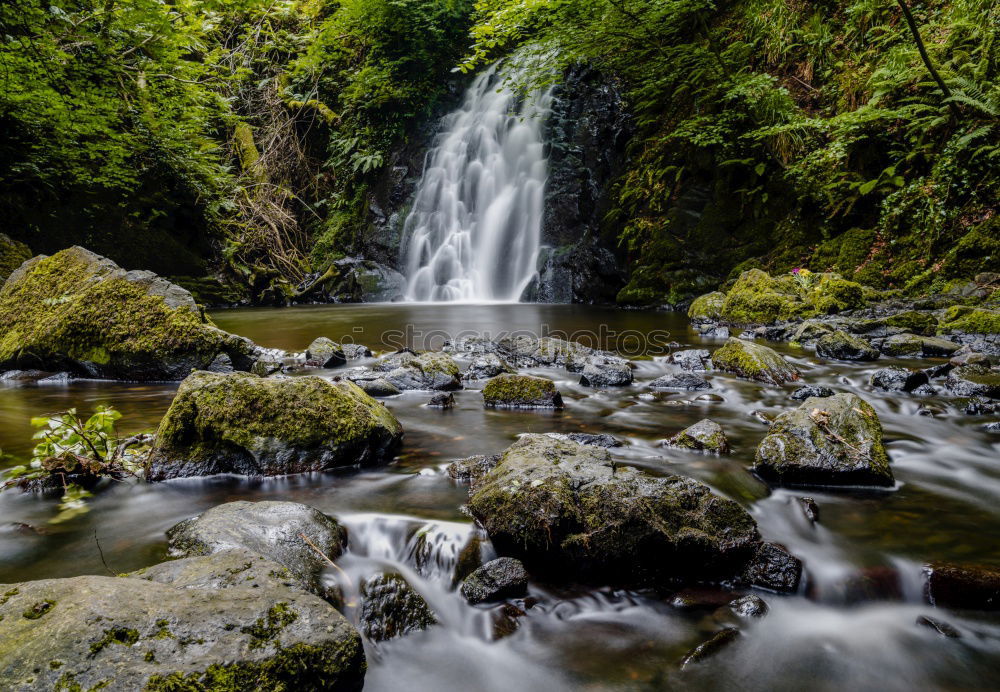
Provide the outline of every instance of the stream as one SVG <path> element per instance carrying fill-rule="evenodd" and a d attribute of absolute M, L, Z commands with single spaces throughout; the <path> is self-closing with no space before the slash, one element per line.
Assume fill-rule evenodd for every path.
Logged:
<path fill-rule="evenodd" d="M 832 362 L 786 344 L 770 344 L 793 360 L 807 383 L 862 395 L 880 414 L 897 484 L 887 491 L 769 489 L 749 472 L 755 447 L 767 429 L 750 411 L 761 410 L 772 416 L 799 404 L 788 397 L 797 386 L 769 387 L 716 372 L 707 373 L 720 400 L 695 400 L 696 392 L 653 393 L 647 383 L 667 371 L 668 343 L 713 349 L 722 341 L 701 338 L 680 314 L 583 306 L 515 304 L 445 305 L 403 303 L 244 309 L 213 312 L 217 325 L 267 346 L 300 351 L 318 335 L 378 348 L 440 348 L 445 339 L 474 334 L 495 337 L 517 332 L 568 336 L 591 346 L 616 349 L 637 362 L 633 386 L 594 390 L 563 369 L 534 368 L 523 371 L 554 379 L 567 405 L 564 411 L 484 410 L 478 382 L 456 393 L 454 410 L 427 408 L 430 392 L 409 392 L 384 400 L 406 429 L 402 451 L 392 464 L 379 468 L 263 479 L 222 476 L 153 484 L 121 483 L 102 490 L 91 502 L 91 511 L 65 524 L 50 525 L 57 499 L 13 492 L 0 493 L 0 583 L 134 570 L 165 559 L 165 529 L 216 504 L 238 499 L 301 501 L 337 518 L 349 528 L 349 550 L 324 577 L 343 586 L 348 618 L 357 618 L 357 583 L 386 569 L 402 574 L 434 610 L 440 623 L 420 632 L 367 647 L 366 691 L 514 690 L 801 689 L 979 689 L 1000 674 L 1000 615 L 934 609 L 922 597 L 922 567 L 938 560 L 1000 568 L 1000 436 L 980 428 L 985 418 L 963 415 L 946 399 L 881 393 L 867 385 L 871 371 L 900 361 L 884 358 L 874 363 Z M 528 598 L 502 604 L 468 605 L 452 585 L 452 567 L 477 530 L 461 509 L 468 490 L 449 478 L 443 467 L 456 458 L 500 452 L 524 432 L 610 432 L 626 444 L 611 451 L 618 461 L 657 474 L 677 473 L 695 478 L 748 507 L 765 539 L 783 544 L 805 563 L 805 583 L 794 597 L 759 592 L 771 609 L 767 617 L 736 623 L 713 607 L 677 608 L 668 594 L 531 582 Z M 22 384 L 4 380 L 0 385 L 0 443 L 8 466 L 31 451 L 30 417 L 74 407 L 87 414 L 99 403 L 114 404 L 123 414 L 123 433 L 153 428 L 171 401 L 177 384 L 137 384 L 85 381 Z M 707 416 L 723 425 L 734 452 L 718 458 L 656 446 L 658 441 Z M 683 654 L 726 624 L 738 624 L 742 634 L 734 644 L 702 663 L 679 670 Z M 916 622 L 921 614 L 947 621 L 962 637 L 949 639 Z M 821 510 L 818 524 L 808 522 L 797 498 L 813 497 Z"/>

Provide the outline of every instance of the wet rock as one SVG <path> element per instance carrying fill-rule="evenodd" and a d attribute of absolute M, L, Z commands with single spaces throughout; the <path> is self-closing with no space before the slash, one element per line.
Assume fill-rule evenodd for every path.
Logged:
<path fill-rule="evenodd" d="M 986 354 L 974 351 L 966 345 L 959 350 L 949 359 L 949 364 L 953 367 L 959 367 L 965 365 L 980 365 L 986 367 L 990 367 L 996 364 L 997 359 Z"/>
<path fill-rule="evenodd" d="M 0 610 L 0 675 L 7 689 L 43 690 L 122 689 L 309 689 L 320 679 L 328 690 L 359 690 L 363 682 L 365 659 L 359 634 L 332 606 L 316 596 L 282 586 L 202 588 L 196 584 L 184 587 L 133 578 L 86 576 L 67 579 L 52 579 L 8 585 Z"/>
<path fill-rule="evenodd" d="M 842 393 L 832 397 L 807 399 L 799 408 L 782 414 L 776 419 L 768 434 L 758 446 L 753 471 L 769 482 L 796 485 L 856 485 L 891 486 L 894 482 L 887 453 L 882 442 L 882 428 L 875 410 L 861 398 L 853 394 Z"/>
<path fill-rule="evenodd" d="M 882 344 L 881 348 L 883 353 L 896 357 L 914 356 L 931 357 L 949 357 L 960 349 L 961 345 L 945 339 L 905 333 L 888 337 Z"/>
<path fill-rule="evenodd" d="M 344 355 L 347 360 L 353 360 L 363 358 L 372 357 L 373 353 L 369 347 L 360 344 L 348 343 L 341 343 L 340 347 Z"/>
<path fill-rule="evenodd" d="M 550 366 L 561 366 L 572 372 L 580 372 L 590 356 L 618 357 L 613 354 L 598 351 L 582 344 L 553 337 L 535 337 L 524 335 L 519 335 L 502 339 L 495 343 L 494 351 L 510 364 L 519 367 Z"/>
<path fill-rule="evenodd" d="M 477 455 L 466 458 L 457 460 L 448 465 L 447 470 L 449 476 L 455 480 L 475 482 L 477 479 L 482 477 L 496 465 L 499 459 L 499 455 Z"/>
<path fill-rule="evenodd" d="M 776 592 L 793 593 L 798 589 L 802 574 L 802 564 L 800 560 L 789 553 L 784 547 L 774 543 L 760 543 L 748 564 L 741 577 L 743 581 L 754 586 Z"/>
<path fill-rule="evenodd" d="M 468 602 L 473 604 L 519 597 L 527 593 L 528 574 L 520 560 L 508 557 L 502 557 L 486 563 L 470 574 L 462 584 L 461 593 Z"/>
<path fill-rule="evenodd" d="M 495 641 L 505 638 L 515 633 L 519 626 L 519 619 L 528 615 L 525 611 L 510 603 L 504 603 L 492 613 L 493 639 Z"/>
<path fill-rule="evenodd" d="M 240 372 L 227 376 L 198 371 L 184 380 L 158 429 L 147 476 L 151 480 L 229 473 L 264 476 L 327 470 L 336 467 L 376 463 L 390 459 L 400 443 L 403 429 L 391 412 L 350 382 L 331 382 L 314 376 L 283 379 L 264 379 Z"/>
<path fill-rule="evenodd" d="M 0 348 L 0 370 L 27 370 L 64 371 L 90 378 L 139 380 L 180 380 L 195 369 L 208 367 L 224 352 L 236 370 L 249 370 L 257 356 L 257 348 L 251 341 L 222 331 L 206 321 L 188 291 L 148 271 L 126 271 L 113 262 L 76 245 L 48 257 L 40 254 L 14 270 L 0 290 L 0 319 L 4 336 Z"/>
<path fill-rule="evenodd" d="M 996 433 L 1000 431 L 1000 421 L 995 421 L 993 422 L 985 423 L 982 427 L 984 431 Z"/>
<path fill-rule="evenodd" d="M 773 423 L 773 416 L 761 409 L 755 409 L 750 411 L 748 415 L 764 425 L 769 426 Z"/>
<path fill-rule="evenodd" d="M 749 594 L 736 599 L 730 602 L 729 606 L 733 613 L 742 618 L 756 618 L 763 617 L 768 613 L 769 608 L 765 601 L 758 596 L 753 594 Z"/>
<path fill-rule="evenodd" d="M 580 384 L 585 386 L 600 387 L 622 386 L 631 384 L 633 380 L 632 368 L 625 362 L 615 361 L 598 357 L 589 357 L 583 368 Z"/>
<path fill-rule="evenodd" d="M 399 366 L 388 371 L 385 376 L 386 380 L 401 390 L 450 390 L 461 389 L 462 385 L 459 379 L 460 368 L 453 358 L 446 353 L 426 352 L 418 356 L 403 353 L 404 357 L 390 362 L 400 362 Z"/>
<path fill-rule="evenodd" d="M 777 385 L 799 379 L 799 372 L 772 349 L 755 343 L 734 338 L 730 338 L 724 346 L 714 352 L 712 356 L 712 363 L 715 368 L 735 374 L 742 378 Z"/>
<path fill-rule="evenodd" d="M 687 371 L 704 371 L 709 369 L 711 361 L 709 351 L 705 349 L 690 349 L 673 352 L 670 358 L 671 362 Z"/>
<path fill-rule="evenodd" d="M 306 357 L 307 361 L 314 362 L 320 367 L 328 368 L 346 363 L 346 355 L 340 345 L 326 337 L 317 337 L 308 347 L 306 351 Z"/>
<path fill-rule="evenodd" d="M 1000 610 L 1000 571 L 980 566 L 963 566 L 939 563 L 925 566 L 925 595 L 932 605 L 951 608 L 983 610 Z"/>
<path fill-rule="evenodd" d="M 873 361 L 879 358 L 879 351 L 865 340 L 838 329 L 837 331 L 823 335 L 816 341 L 816 354 L 821 357 L 841 360 L 860 361 Z"/>
<path fill-rule="evenodd" d="M 527 566 L 567 578 L 613 580 L 631 583 L 654 582 L 666 576 L 711 576 L 737 573 L 759 538 L 754 520 L 736 503 L 713 494 L 705 485 L 680 476 L 653 477 L 628 467 L 618 467 L 606 449 L 553 439 L 545 435 L 527 434 L 502 453 L 496 466 L 476 483 L 467 508 L 487 532 L 499 554 L 520 558 Z"/>
<path fill-rule="evenodd" d="M 912 392 L 922 386 L 928 384 L 928 378 L 925 372 L 914 371 L 898 366 L 891 366 L 877 370 L 871 375 L 870 382 L 871 386 L 878 390 L 890 392 Z"/>
<path fill-rule="evenodd" d="M 957 402 L 962 411 L 967 415 L 991 415 L 1000 412 L 1000 402 L 990 400 L 984 397 L 976 396 Z"/>
<path fill-rule="evenodd" d="M 432 396 L 427 405 L 428 407 L 444 409 L 452 409 L 455 405 L 455 400 L 453 394 L 449 392 L 441 392 Z"/>
<path fill-rule="evenodd" d="M 948 375 L 945 382 L 945 386 L 954 396 L 969 397 L 981 396 L 996 399 L 1000 398 L 1000 371 L 992 370 L 980 365 L 967 365 L 953 369 Z"/>
<path fill-rule="evenodd" d="M 237 587 L 257 589 L 280 587 L 307 592 L 302 586 L 302 580 L 286 567 L 255 552 L 242 548 L 222 549 L 210 555 L 174 559 L 135 571 L 123 576 L 166 584 L 180 588 L 220 589 Z"/>
<path fill-rule="evenodd" d="M 835 332 L 834 328 L 823 322 L 812 320 L 806 320 L 799 325 L 793 333 L 790 340 L 799 343 L 810 343 L 815 341 L 823 336 Z"/>
<path fill-rule="evenodd" d="M 486 542 L 485 539 L 476 532 L 471 535 L 468 541 L 462 548 L 457 557 L 452 576 L 452 580 L 451 584 L 453 588 L 460 584 L 471 574 L 483 564 L 483 547 Z"/>
<path fill-rule="evenodd" d="M 693 664 L 698 663 L 715 654 L 722 649 L 736 640 L 740 634 L 738 629 L 734 628 L 724 628 L 685 654 L 681 661 L 680 667 L 683 669 Z"/>
<path fill-rule="evenodd" d="M 327 595 L 318 576 L 329 563 L 315 551 L 320 550 L 330 560 L 338 559 L 345 546 L 347 535 L 345 530 L 337 521 L 306 505 L 298 503 L 271 501 L 252 502 L 238 501 L 218 505 L 193 518 L 180 522 L 167 531 L 169 554 L 174 557 L 188 557 L 214 555 L 223 551 L 238 549 L 251 551 L 287 568 L 306 590 L 321 595 Z M 303 535 L 312 543 L 315 549 L 303 539 Z"/>
<path fill-rule="evenodd" d="M 710 393 L 704 393 L 695 397 L 692 401 L 694 402 L 698 402 L 721 403 L 725 401 L 725 398 L 718 394 Z"/>
<path fill-rule="evenodd" d="M 360 379 L 354 380 L 355 384 L 363 391 L 370 396 L 380 398 L 394 396 L 400 394 L 401 390 L 383 377 L 378 377 L 373 379 Z"/>
<path fill-rule="evenodd" d="M 379 574 L 368 579 L 361 586 L 362 603 L 359 616 L 361 632 L 369 639 L 378 642 L 400 637 L 412 632 L 423 630 L 436 623 L 437 618 L 424 599 L 399 574 Z"/>
<path fill-rule="evenodd" d="M 711 610 L 727 605 L 732 601 L 732 591 L 718 587 L 699 585 L 684 588 L 672 595 L 669 602 L 672 608 L 685 611 Z"/>
<path fill-rule="evenodd" d="M 704 419 L 681 431 L 662 443 L 665 446 L 726 455 L 729 451 L 729 444 L 724 432 L 720 425 L 709 419 Z"/>
<path fill-rule="evenodd" d="M 479 380 L 488 379 L 504 373 L 516 373 L 515 369 L 494 353 L 480 354 L 474 358 L 463 376 L 464 380 Z"/>
<path fill-rule="evenodd" d="M 943 636 L 950 638 L 960 638 L 961 634 L 956 628 L 946 622 L 924 615 L 920 615 L 916 620 L 916 624 L 933 630 Z"/>
<path fill-rule="evenodd" d="M 809 497 L 799 497 L 797 500 L 804 516 L 811 523 L 817 523 L 819 520 L 819 506 L 813 498 Z"/>
<path fill-rule="evenodd" d="M 492 408 L 521 408 L 534 409 L 538 408 L 559 409 L 563 408 L 562 397 L 551 380 L 544 378 L 526 375 L 504 374 L 488 380 L 482 391 L 485 406 Z"/>
<path fill-rule="evenodd" d="M 830 388 L 823 386 L 806 385 L 796 389 L 790 396 L 793 400 L 802 400 L 813 397 L 822 398 L 834 396 L 835 392 Z"/>
<path fill-rule="evenodd" d="M 717 291 L 697 297 L 693 300 L 688 310 L 688 316 L 693 323 L 717 322 L 721 317 L 721 309 L 726 297 L 724 293 Z"/>
<path fill-rule="evenodd" d="M 358 258 L 345 258 L 333 262 L 340 273 L 323 287 L 332 302 L 363 303 L 390 302 L 402 300 L 407 287 L 407 280 L 401 273 L 376 261 Z"/>
<path fill-rule="evenodd" d="M 622 441 L 609 434 L 603 433 L 592 433 L 575 432 L 571 433 L 547 433 L 547 435 L 556 439 L 567 440 L 581 444 L 590 445 L 607 448 L 619 447 L 623 445 Z"/>
<path fill-rule="evenodd" d="M 671 375 L 665 375 L 652 381 L 649 386 L 654 389 L 682 391 L 694 391 L 712 388 L 711 384 L 704 378 L 696 374 L 688 372 Z"/>

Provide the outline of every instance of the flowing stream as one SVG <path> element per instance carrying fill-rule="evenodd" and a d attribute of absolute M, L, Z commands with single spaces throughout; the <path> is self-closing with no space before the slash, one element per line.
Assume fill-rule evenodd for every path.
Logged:
<path fill-rule="evenodd" d="M 551 90 L 537 90 L 522 100 L 505 79 L 507 73 L 496 65 L 479 75 L 468 90 L 463 106 L 446 118 L 437 145 L 429 152 L 413 205 L 404 225 L 405 263 L 408 280 L 407 299 L 414 301 L 517 301 L 535 273 L 547 167 L 541 130 L 551 102 Z"/>
<path fill-rule="evenodd" d="M 767 429 L 749 413 L 758 409 L 773 415 L 798 404 L 788 397 L 795 386 L 771 387 L 709 372 L 717 400 L 695 400 L 696 393 L 653 393 L 647 383 L 668 370 L 659 345 L 641 345 L 639 333 L 710 349 L 721 343 L 701 338 L 681 315 L 575 306 L 517 304 L 441 306 L 407 303 L 387 305 L 349 305 L 222 311 L 211 315 L 220 326 L 269 346 L 300 350 L 318 335 L 383 348 L 440 346 L 443 339 L 466 332 L 558 330 L 596 346 L 639 346 L 635 385 L 593 391 L 563 369 L 536 368 L 527 371 L 555 379 L 567 405 L 563 412 L 484 410 L 477 384 L 456 393 L 452 411 L 427 408 L 428 392 L 408 392 L 384 401 L 405 426 L 404 446 L 396 462 L 380 468 L 264 479 L 223 476 L 154 484 L 118 483 L 96 494 L 90 512 L 66 524 L 48 525 L 58 499 L 14 492 L 0 493 L 0 582 L 129 571 L 166 559 L 165 529 L 220 502 L 277 499 L 307 503 L 341 520 L 350 529 L 349 549 L 323 577 L 345 589 L 347 617 L 357 619 L 357 584 L 379 571 L 403 575 L 433 608 L 439 624 L 380 644 L 367 643 L 366 692 L 637 690 L 970 690 L 994 687 L 1000 670 L 1000 614 L 932 608 L 921 599 L 922 565 L 934 560 L 1000 566 L 1000 437 L 979 427 L 987 418 L 962 415 L 949 400 L 874 392 L 867 384 L 871 370 L 900 361 L 839 364 L 785 344 L 772 345 L 793 359 L 808 383 L 860 394 L 876 408 L 882 422 L 898 486 L 885 492 L 769 489 L 749 472 L 753 451 Z M 468 605 L 451 578 L 459 554 L 480 533 L 461 509 L 468 492 L 443 471 L 451 459 L 501 451 L 524 432 L 610 432 L 626 443 L 612 451 L 618 461 L 656 474 L 677 473 L 693 477 L 749 508 L 765 538 L 782 543 L 806 563 L 806 582 L 796 596 L 760 593 L 771 609 L 764 618 L 733 623 L 715 607 L 683 608 L 672 605 L 672 594 L 531 582 L 529 597 L 506 604 Z M 82 382 L 36 385 L 0 382 L 0 443 L 7 454 L 22 455 L 30 448 L 29 416 L 74 405 L 87 412 L 97 403 L 113 403 L 122 410 L 129 430 L 153 426 L 168 405 L 177 385 Z M 734 451 L 717 458 L 658 446 L 657 441 L 709 415 L 724 427 Z M 677 664 L 685 652 L 728 623 L 741 628 L 739 640 L 701 664 L 682 670 Z M 962 637 L 946 638 L 916 622 L 922 614 L 947 621 Z M 797 500 L 808 493 L 820 507 L 819 523 L 809 523 Z M 486 540 L 479 548 L 487 559 L 493 550 Z"/>

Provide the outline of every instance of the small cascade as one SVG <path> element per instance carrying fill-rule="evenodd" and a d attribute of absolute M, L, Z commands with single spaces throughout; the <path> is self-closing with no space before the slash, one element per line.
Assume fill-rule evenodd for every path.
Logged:
<path fill-rule="evenodd" d="M 462 107 L 447 117 L 437 146 L 429 153 L 415 199 L 404 226 L 405 258 L 408 280 L 407 299 L 414 301 L 481 301 L 516 302 L 533 277 L 538 253 L 547 167 L 541 130 L 552 101 L 551 89 L 537 90 L 522 100 L 504 78 L 508 76 L 495 65 L 478 76 L 469 89 Z"/>

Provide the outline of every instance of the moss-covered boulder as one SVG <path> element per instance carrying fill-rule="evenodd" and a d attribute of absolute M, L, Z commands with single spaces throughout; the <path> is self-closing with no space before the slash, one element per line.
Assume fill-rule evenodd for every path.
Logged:
<path fill-rule="evenodd" d="M 6 690 L 184 690 L 313 689 L 320 680 L 324 689 L 360 690 L 367 664 L 358 632 L 326 601 L 296 589 L 272 585 L 254 587 L 248 582 L 227 588 L 180 587 L 141 579 L 85 576 L 66 579 L 52 579 L 0 586 L 0 676 Z"/>
<path fill-rule="evenodd" d="M 218 329 L 202 315 L 189 292 L 147 271 L 126 271 L 113 262 L 77 246 L 48 257 L 38 256 L 18 267 L 0 290 L 0 369 L 62 370 L 88 377 L 139 380 L 180 380 L 195 369 L 208 367 L 223 353 L 237 370 L 248 370 L 254 362 L 256 349 L 251 342 Z"/>
<path fill-rule="evenodd" d="M 485 406 L 491 408 L 562 409 L 563 405 L 562 397 L 552 380 L 528 375 L 503 374 L 488 380 L 482 391 Z"/>
<path fill-rule="evenodd" d="M 971 334 L 1000 334 L 1000 310 L 996 310 L 981 308 L 974 308 L 966 306 L 954 306 L 947 309 L 938 326 L 939 334 L 954 334 L 958 333 Z"/>
<path fill-rule="evenodd" d="M 746 326 L 767 324 L 810 315 L 814 310 L 801 300 L 799 286 L 793 277 L 773 278 L 765 272 L 758 269 L 752 269 L 741 274 L 726 296 L 721 306 L 720 317 L 727 323 Z"/>
<path fill-rule="evenodd" d="M 456 390 L 462 387 L 459 376 L 460 368 L 457 362 L 447 353 L 435 352 L 426 352 L 418 355 L 408 351 L 403 351 L 389 356 L 375 367 L 385 372 L 385 379 L 400 390 Z"/>
<path fill-rule="evenodd" d="M 12 239 L 5 234 L 0 233 L 0 281 L 5 281 L 11 273 L 32 257 L 32 254 L 28 246 L 21 242 Z"/>
<path fill-rule="evenodd" d="M 1000 400 L 1000 369 L 992 369 L 982 365 L 963 365 L 950 371 L 945 381 L 945 386 L 954 396 L 969 397 L 981 396 Z"/>
<path fill-rule="evenodd" d="M 879 351 L 868 342 L 861 338 L 840 330 L 822 335 L 816 342 L 816 352 L 820 357 L 841 360 L 870 361 L 879 359 Z"/>
<path fill-rule="evenodd" d="M 215 506 L 197 516 L 178 523 L 167 531 L 169 554 L 174 557 L 207 556 L 234 549 L 247 550 L 263 556 L 287 569 L 304 589 L 323 596 L 327 596 L 318 576 L 327 563 L 315 550 L 320 551 L 332 560 L 338 558 L 346 545 L 347 531 L 334 519 L 307 505 L 291 502 L 269 501 L 256 502 L 236 501 Z"/>
<path fill-rule="evenodd" d="M 687 313 L 692 322 L 715 322 L 722 318 L 722 310 L 726 297 L 724 293 L 716 291 L 697 297 L 691 304 Z"/>
<path fill-rule="evenodd" d="M 942 338 L 905 333 L 891 336 L 882 342 L 881 349 L 883 353 L 896 357 L 918 356 L 923 357 L 949 357 L 961 348 L 961 345 Z"/>
<path fill-rule="evenodd" d="M 374 641 L 383 641 L 406 635 L 411 632 L 423 630 L 437 622 L 437 618 L 423 597 L 414 590 L 401 575 L 393 573 L 376 574 L 363 582 L 360 589 L 362 600 L 359 616 L 361 630 L 366 637 Z"/>
<path fill-rule="evenodd" d="M 391 412 L 351 382 L 332 382 L 314 376 L 271 380 L 244 373 L 224 375 L 198 371 L 183 381 L 159 427 L 149 463 L 148 478 L 154 480 L 227 473 L 263 476 L 318 471 L 345 466 L 373 464 L 390 459 L 401 441 L 402 428 Z"/>
<path fill-rule="evenodd" d="M 894 482 L 888 456 L 882 441 L 882 428 L 876 412 L 870 404 L 854 394 L 840 393 L 831 397 L 806 399 L 799 408 L 781 414 L 773 423 L 768 434 L 758 446 L 753 470 L 768 482 L 792 485 L 839 485 L 892 486 Z"/>
<path fill-rule="evenodd" d="M 663 442 L 663 446 L 719 454 L 725 454 L 729 452 L 729 445 L 725 433 L 719 424 L 709 419 L 704 419 L 679 432 Z"/>
<path fill-rule="evenodd" d="M 307 361 L 320 367 L 333 367 L 344 364 L 347 359 L 346 355 L 341 345 L 326 337 L 318 337 L 309 344 L 305 354 Z"/>
<path fill-rule="evenodd" d="M 632 468 L 617 466 L 606 449 L 528 433 L 501 454 L 495 466 L 474 479 L 468 509 L 487 532 L 499 554 L 520 559 L 534 572 L 540 570 L 560 579 L 608 580 L 625 583 L 655 583 L 667 577 L 708 578 L 735 574 L 742 568 L 759 538 L 756 523 L 739 504 L 715 495 L 704 484 L 678 476 L 654 477 Z"/>
<path fill-rule="evenodd" d="M 799 372 L 779 354 L 771 348 L 745 340 L 731 337 L 724 346 L 716 350 L 712 355 L 712 364 L 717 369 L 735 374 L 742 378 L 776 385 L 800 379 Z"/>

